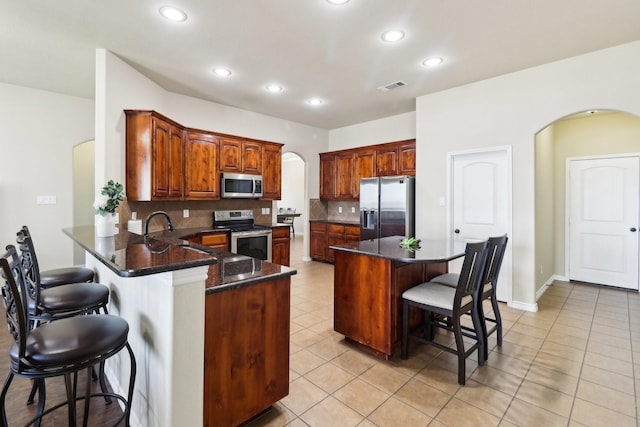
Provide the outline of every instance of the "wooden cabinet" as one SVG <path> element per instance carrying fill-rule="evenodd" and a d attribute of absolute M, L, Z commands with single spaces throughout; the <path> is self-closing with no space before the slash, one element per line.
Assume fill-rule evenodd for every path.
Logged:
<path fill-rule="evenodd" d="M 416 149 L 415 140 L 408 140 L 394 143 L 380 145 L 376 150 L 376 176 L 412 175 L 415 175 L 415 155 Z"/>
<path fill-rule="evenodd" d="M 408 175 L 415 175 L 415 140 L 407 140 L 352 149 L 320 154 L 320 200 L 359 200 L 359 184 L 361 178 L 381 176 Z"/>
<path fill-rule="evenodd" d="M 237 426 L 245 424 L 289 394 L 290 291 L 290 276 L 243 286 L 231 286 L 220 292 L 208 293 L 205 297 L 204 346 L 204 417 L 202 426 Z"/>
<path fill-rule="evenodd" d="M 220 196 L 220 171 L 263 175 L 263 200 L 279 200 L 281 196 L 281 164 L 282 144 L 220 134 L 187 128 L 152 110 L 125 110 L 126 120 L 126 198 L 131 201 L 210 200 L 218 200 Z"/>
<path fill-rule="evenodd" d="M 358 242 L 360 239 L 360 229 L 358 225 L 348 225 L 337 223 L 318 222 L 310 221 L 310 255 L 312 259 L 332 263 L 334 262 L 334 250 L 330 249 L 329 246 L 340 245 L 352 242 Z"/>
<path fill-rule="evenodd" d="M 272 262 L 279 265 L 290 266 L 290 230 L 288 226 L 284 227 L 272 227 Z"/>
<path fill-rule="evenodd" d="M 229 233 L 226 231 L 217 231 L 215 232 L 199 233 L 195 235 L 182 237 L 185 240 L 198 244 L 211 247 L 218 250 L 229 251 L 230 249 Z"/>
<path fill-rule="evenodd" d="M 266 143 L 262 147 L 262 159 L 263 193 L 262 200 L 278 200 L 281 198 L 282 162 L 282 144 Z"/>
<path fill-rule="evenodd" d="M 142 112 L 126 110 L 126 185 L 127 199 L 131 201 L 177 200 L 183 199 L 184 175 L 184 159 L 183 136 L 182 128 L 177 124 L 151 111 Z"/>
<path fill-rule="evenodd" d="M 262 145 L 258 142 L 235 137 L 225 136 L 220 136 L 220 170 L 224 172 L 228 172 L 254 174 L 262 174 Z"/>
<path fill-rule="evenodd" d="M 219 141 L 214 135 L 206 133 L 190 132 L 185 132 L 185 172 L 184 195 L 185 199 L 194 200 L 213 200 L 220 198 L 220 176 L 218 164 L 219 148 Z"/>

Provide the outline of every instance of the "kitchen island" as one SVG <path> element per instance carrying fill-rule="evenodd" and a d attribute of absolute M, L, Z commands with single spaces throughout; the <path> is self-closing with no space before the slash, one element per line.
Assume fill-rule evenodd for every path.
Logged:
<path fill-rule="evenodd" d="M 382 238 L 349 243 L 330 247 L 335 251 L 334 280 L 334 330 L 344 335 L 346 340 L 379 357 L 387 359 L 400 348 L 402 327 L 401 319 L 402 311 L 402 293 L 406 290 L 448 271 L 448 262 L 464 255 L 465 243 L 454 243 L 443 240 L 421 240 L 420 249 L 413 251 L 402 249 L 399 245 L 403 237 L 393 236 Z M 411 320 L 413 325 L 421 320 L 414 316 Z"/>
<path fill-rule="evenodd" d="M 130 328 L 129 341 L 134 351 L 138 365 L 132 408 L 131 424 L 142 426 L 238 426 L 266 410 L 274 403 L 288 394 L 290 278 L 296 271 L 286 267 L 202 246 L 185 240 L 195 234 L 208 231 L 195 229 L 153 233 L 146 239 L 137 234 L 122 232 L 111 238 L 96 238 L 93 227 L 74 227 L 63 231 L 86 250 L 86 265 L 96 271 L 99 282 L 111 287 L 109 312 L 127 319 Z M 129 368 L 127 358 L 114 357 L 107 366 L 107 374 L 111 385 L 117 393 L 128 383 Z"/>

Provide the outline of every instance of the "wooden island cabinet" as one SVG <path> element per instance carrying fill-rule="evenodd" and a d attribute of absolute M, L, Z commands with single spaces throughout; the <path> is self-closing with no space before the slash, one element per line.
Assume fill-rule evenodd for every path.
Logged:
<path fill-rule="evenodd" d="M 281 196 L 281 157 L 283 144 L 240 137 L 184 127 L 176 122 L 152 110 L 125 110 L 126 120 L 126 192 L 128 200 L 133 201 L 206 200 L 220 200 L 220 175 L 221 171 L 263 175 L 263 196 L 260 200 L 279 200 Z"/>

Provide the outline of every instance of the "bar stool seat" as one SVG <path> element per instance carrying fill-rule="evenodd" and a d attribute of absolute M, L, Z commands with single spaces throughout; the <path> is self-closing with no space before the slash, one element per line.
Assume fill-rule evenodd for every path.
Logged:
<path fill-rule="evenodd" d="M 65 267 L 67 268 L 62 268 L 40 271 L 40 283 L 43 288 L 48 288 L 65 284 L 86 282 L 88 283 L 94 281 L 94 270 L 84 267 Z"/>

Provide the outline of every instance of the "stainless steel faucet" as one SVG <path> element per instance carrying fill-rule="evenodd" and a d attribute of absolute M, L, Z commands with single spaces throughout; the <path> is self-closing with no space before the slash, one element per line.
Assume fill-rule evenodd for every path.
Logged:
<path fill-rule="evenodd" d="M 168 225 L 168 230 L 172 232 L 174 228 L 170 217 L 167 212 L 163 211 L 155 211 L 150 214 L 149 214 L 145 220 L 144 231 L 144 237 L 148 236 L 148 231 L 149 223 L 152 218 L 157 215 L 162 215 L 166 217 Z"/>

